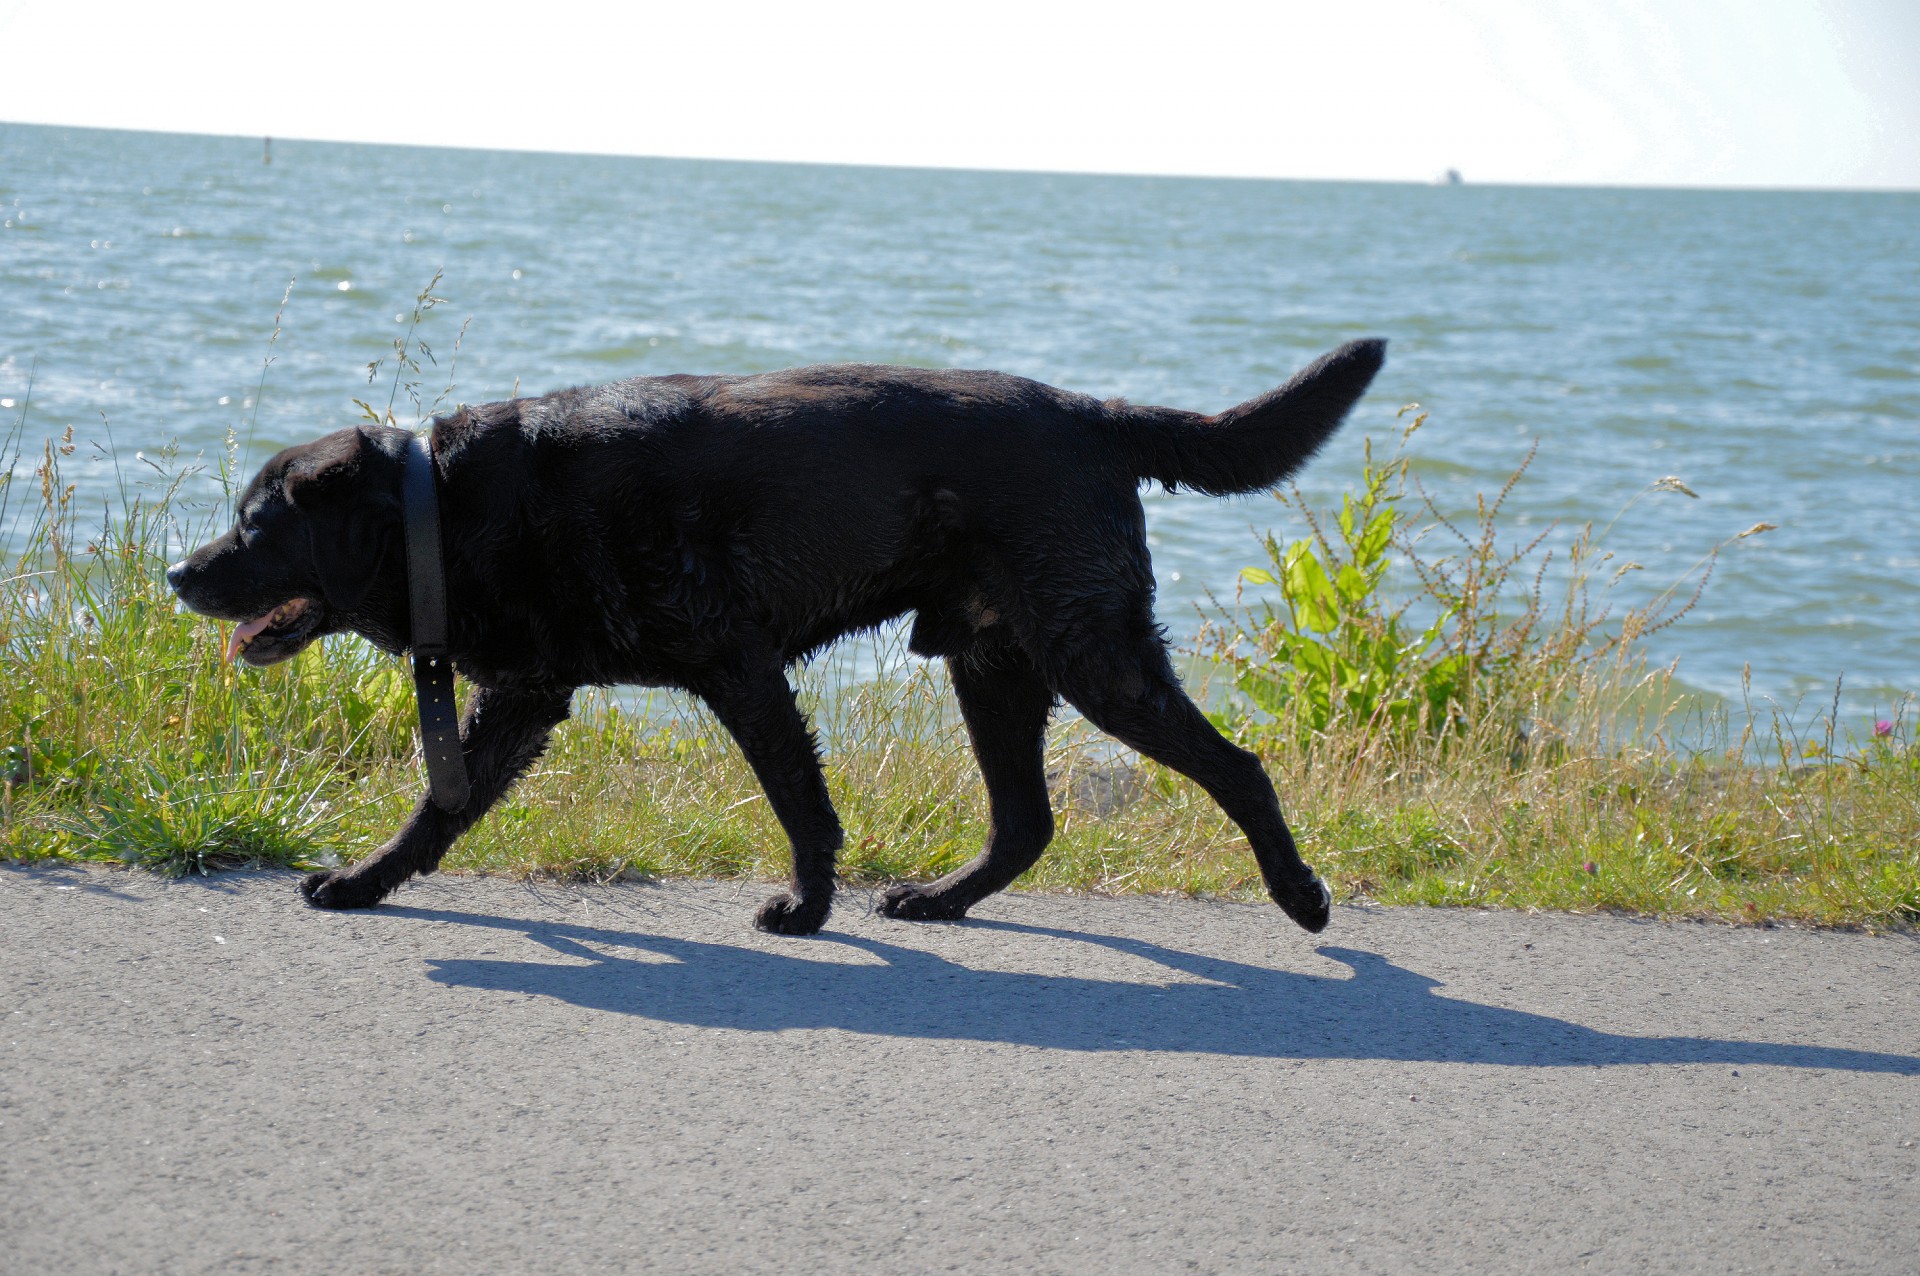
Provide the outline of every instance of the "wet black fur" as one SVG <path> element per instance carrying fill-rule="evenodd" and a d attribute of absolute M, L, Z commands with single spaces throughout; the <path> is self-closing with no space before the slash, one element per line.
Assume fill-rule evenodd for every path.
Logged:
<path fill-rule="evenodd" d="M 1297 854 L 1271 785 L 1255 758 L 1222 738 L 1181 690 L 1157 624 L 1139 488 L 1143 480 L 1219 494 L 1269 487 L 1297 468 L 1330 436 L 1382 364 L 1385 343 L 1364 340 L 1330 353 L 1275 391 L 1216 416 L 1101 401 L 1004 374 L 855 365 L 806 368 L 756 376 L 643 378 L 466 409 L 434 423 L 455 666 L 475 687 L 461 732 L 473 793 L 465 810 L 448 815 L 423 798 L 391 841 L 351 869 L 311 875 L 302 888 L 322 908 L 370 907 L 412 874 L 432 872 L 449 846 L 539 757 L 579 685 L 628 683 L 685 688 L 703 697 L 741 746 L 793 845 L 792 886 L 758 911 L 763 930 L 811 934 L 827 919 L 842 832 L 784 668 L 840 636 L 913 611 L 912 650 L 946 660 L 988 791 L 992 832 L 977 859 L 931 884 L 891 887 L 881 911 L 899 918 L 955 918 L 1034 864 L 1054 832 L 1042 762 L 1043 728 L 1060 698 L 1119 740 L 1196 780 L 1246 832 L 1271 897 L 1301 925 L 1317 932 L 1328 920 L 1327 892 Z M 238 524 L 167 573 L 190 608 L 242 621 L 298 596 L 319 602 L 285 630 L 262 633 L 245 654 L 256 665 L 286 658 L 320 634 L 351 630 L 396 653 L 409 633 L 400 511 L 404 432 L 356 427 L 277 454 L 243 493 Z"/>

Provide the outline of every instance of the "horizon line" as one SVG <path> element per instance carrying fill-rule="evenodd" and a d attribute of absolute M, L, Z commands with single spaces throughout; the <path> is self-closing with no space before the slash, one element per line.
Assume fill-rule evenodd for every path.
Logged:
<path fill-rule="evenodd" d="M 1249 182 L 1511 189 L 1616 191 L 1663 191 L 1699 193 L 1920 195 L 1920 186 L 1868 186 L 1723 183 L 1694 185 L 1654 182 L 1565 182 L 1474 179 L 1460 171 L 1458 184 L 1446 179 L 1458 170 L 1443 167 L 1438 174 L 1427 178 L 1328 176 L 1184 172 L 928 163 L 907 164 L 869 160 L 788 158 L 565 149 L 433 142 L 413 142 L 304 135 L 189 131 L 3 118 L 0 127 L 62 129 L 216 140 L 256 140 L 310 144 L 576 158 L 891 170 L 897 171 L 1213 182 Z"/>

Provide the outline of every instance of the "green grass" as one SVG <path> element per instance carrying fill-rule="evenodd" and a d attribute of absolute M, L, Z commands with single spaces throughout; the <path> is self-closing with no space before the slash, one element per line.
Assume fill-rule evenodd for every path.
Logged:
<path fill-rule="evenodd" d="M 1220 609 L 1195 658 L 1221 726 L 1265 759 L 1308 856 L 1344 896 L 1397 904 L 1499 906 L 1893 927 L 1920 920 L 1920 774 L 1909 701 L 1885 733 L 1854 742 L 1831 714 L 1801 734 L 1777 714 L 1711 714 L 1674 745 L 1687 703 L 1668 676 L 1638 658 L 1643 635 L 1685 612 L 1681 594 L 1609 617 L 1585 598 L 1607 557 L 1583 534 L 1567 599 L 1549 604 L 1526 555 L 1497 550 L 1498 500 L 1462 527 L 1409 499 L 1397 457 L 1362 475 L 1346 517 L 1324 516 L 1307 548 L 1269 543 L 1270 567 L 1248 578 L 1266 601 Z M 161 577 L 168 550 L 211 529 L 179 526 L 178 475 L 153 462 L 113 515 L 89 527 L 64 480 L 71 435 L 43 445 L 34 489 L 0 478 L 0 530 L 14 524 L 21 550 L 0 582 L 0 854 L 17 860 L 78 859 L 184 874 L 240 865 L 323 865 L 361 856 L 397 828 L 419 787 L 410 686 L 400 665 L 352 639 L 332 639 L 271 670 L 226 667 L 212 623 L 177 612 Z M 539 769 L 453 850 L 447 868 L 602 879 L 625 874 L 776 878 L 786 872 L 785 840 L 736 748 L 697 706 L 636 715 L 604 693 L 585 693 Z M 822 727 L 832 790 L 848 831 L 842 879 L 855 887 L 937 874 L 970 858 L 985 836 L 985 798 L 941 671 L 902 657 L 877 681 L 854 686 L 803 673 L 803 696 Z M 1192 784 L 1149 763 L 1119 761 L 1083 723 L 1062 722 L 1049 739 L 1060 835 L 1022 887 L 1259 897 L 1259 880 L 1241 834 Z M 1409 600 L 1388 602 L 1387 579 L 1418 581 Z"/>

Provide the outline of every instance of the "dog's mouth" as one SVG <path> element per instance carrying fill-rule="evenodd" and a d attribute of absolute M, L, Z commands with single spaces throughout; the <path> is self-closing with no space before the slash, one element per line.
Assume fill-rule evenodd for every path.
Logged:
<path fill-rule="evenodd" d="M 322 618 L 323 609 L 315 600 L 298 596 L 266 614 L 241 623 L 231 632 L 224 656 L 230 664 L 237 656 L 253 666 L 265 666 L 285 660 L 296 654 L 309 643 Z"/>

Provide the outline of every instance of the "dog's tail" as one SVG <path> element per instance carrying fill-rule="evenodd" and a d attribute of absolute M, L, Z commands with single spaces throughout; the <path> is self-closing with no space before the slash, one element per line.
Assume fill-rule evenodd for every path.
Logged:
<path fill-rule="evenodd" d="M 1210 417 L 1173 409 L 1112 404 L 1108 405 L 1129 441 L 1138 477 L 1213 495 L 1244 493 L 1274 486 L 1299 468 L 1332 436 L 1384 363 L 1386 343 L 1383 339 L 1354 340 L 1312 362 L 1279 388 Z"/>

